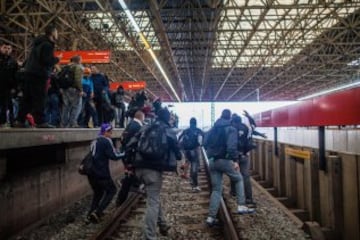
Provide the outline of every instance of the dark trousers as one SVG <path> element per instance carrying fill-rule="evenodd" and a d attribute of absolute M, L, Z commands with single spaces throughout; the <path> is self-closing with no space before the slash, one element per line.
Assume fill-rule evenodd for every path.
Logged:
<path fill-rule="evenodd" d="M 79 117 L 79 125 L 83 127 L 88 127 L 88 122 L 89 124 L 90 117 L 92 117 L 92 119 L 94 127 L 96 127 L 100 126 L 99 122 L 98 121 L 98 117 L 94 102 L 89 98 L 85 97 L 87 98 L 83 98 L 83 104 L 82 111 Z"/>
<path fill-rule="evenodd" d="M 10 123 L 13 123 L 14 117 L 13 106 L 10 92 L 6 91 L 7 92 L 0 92 L 0 124 L 5 124 L 7 121 L 7 110 L 9 110 L 10 119 Z"/>
<path fill-rule="evenodd" d="M 121 187 L 117 197 L 116 204 L 118 206 L 120 206 L 127 198 L 129 193 L 132 186 L 137 187 L 138 187 L 140 183 L 138 178 L 132 173 L 128 173 L 130 174 L 125 175 L 121 182 Z"/>
<path fill-rule="evenodd" d="M 45 122 L 45 109 L 47 94 L 46 86 L 48 78 L 47 76 L 39 76 L 27 73 L 26 73 L 24 77 L 23 98 L 21 102 L 19 107 L 19 111 L 18 120 L 23 123 L 25 122 L 26 116 L 30 112 L 33 116 L 36 124 L 41 124 Z"/>
<path fill-rule="evenodd" d="M 193 187 L 197 187 L 198 185 L 198 172 L 200 164 L 199 159 L 198 150 L 197 148 L 193 150 L 185 150 L 185 155 L 187 160 L 190 162 L 191 166 L 190 172 L 191 182 Z"/>
<path fill-rule="evenodd" d="M 88 176 L 88 179 L 94 194 L 91 206 L 89 213 L 90 214 L 95 211 L 96 215 L 102 215 L 104 210 L 105 210 L 110 203 L 112 199 L 116 193 L 116 187 L 112 179 L 111 178 L 107 179 L 99 179 L 95 177 L 91 176 Z"/>

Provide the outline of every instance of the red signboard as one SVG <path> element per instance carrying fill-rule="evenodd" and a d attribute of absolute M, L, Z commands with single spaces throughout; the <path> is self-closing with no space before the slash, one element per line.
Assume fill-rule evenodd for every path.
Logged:
<path fill-rule="evenodd" d="M 146 82 L 144 81 L 131 82 L 129 81 L 125 81 L 123 82 L 115 82 L 110 84 L 110 88 L 111 90 L 115 90 L 121 85 L 124 89 L 125 90 L 142 90 L 146 88 Z"/>
<path fill-rule="evenodd" d="M 71 58 L 74 56 L 78 55 L 82 57 L 82 63 L 92 63 L 90 64 L 99 63 L 109 63 L 110 61 L 110 51 L 108 50 L 100 51 L 91 50 L 87 51 L 57 51 L 55 52 L 55 56 L 62 56 L 60 60 L 60 64 L 67 64 L 69 63 Z"/>
<path fill-rule="evenodd" d="M 359 112 L 360 106 L 360 87 L 345 90 L 322 96 L 317 97 L 304 101 L 300 101 L 295 104 L 263 112 L 255 115 L 255 118 L 258 126 L 265 127 L 305 126 L 316 126 L 349 125 L 356 125 L 360 124 L 360 116 Z"/>

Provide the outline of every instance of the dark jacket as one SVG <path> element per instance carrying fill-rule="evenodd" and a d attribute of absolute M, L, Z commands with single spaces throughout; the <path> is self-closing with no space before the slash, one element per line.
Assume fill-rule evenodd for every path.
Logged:
<path fill-rule="evenodd" d="M 162 126 L 166 128 L 167 141 L 168 145 L 168 154 L 167 159 L 157 159 L 156 161 L 142 158 L 140 154 L 138 153 L 137 152 L 136 157 L 133 165 L 134 165 L 135 168 L 144 168 L 156 170 L 161 171 L 163 171 L 163 168 L 159 165 L 162 165 L 160 163 L 170 162 L 173 163 L 177 161 L 177 160 L 181 160 L 182 157 L 178 143 L 175 131 L 171 128 L 169 124 L 159 120 L 157 120 L 157 123 L 161 124 Z M 144 131 L 148 126 L 144 126 L 140 131 Z"/>
<path fill-rule="evenodd" d="M 196 149 L 199 145 L 200 147 L 200 142 L 198 141 L 198 137 L 200 136 L 204 137 L 204 133 L 198 128 L 195 126 L 190 126 L 190 127 L 184 130 L 179 137 L 179 142 L 181 142 L 186 134 L 189 134 L 189 132 L 193 132 L 190 134 L 192 134 L 197 137 L 196 142 L 196 143 L 193 147 L 192 149 L 186 149 L 189 150 Z"/>
<path fill-rule="evenodd" d="M 136 133 L 139 132 L 142 126 L 137 121 L 133 120 L 126 126 L 126 127 L 123 133 L 122 138 L 122 145 L 125 146 Z"/>
<path fill-rule="evenodd" d="M 103 136 L 99 136 L 96 140 L 95 151 L 93 166 L 92 168 L 94 176 L 100 179 L 104 179 L 111 178 L 109 166 L 109 160 L 118 160 L 124 157 L 124 153 L 119 153 L 114 147 L 111 139 Z"/>
<path fill-rule="evenodd" d="M 215 122 L 214 127 L 223 127 L 225 130 L 225 138 L 227 138 L 223 141 L 223 146 L 217 146 L 225 148 L 224 160 L 225 159 L 229 159 L 235 161 L 237 160 L 239 156 L 238 149 L 238 133 L 237 129 L 232 126 L 230 120 L 225 120 L 227 119 L 220 118 Z M 218 152 L 214 149 L 210 148 L 207 149 L 207 154 L 209 158 L 212 157 L 214 152 Z M 208 140 L 206 135 L 205 138 L 205 142 L 209 141 Z"/>
<path fill-rule="evenodd" d="M 121 108 L 125 106 L 124 103 L 124 90 L 120 88 L 120 90 L 118 87 L 117 91 L 114 92 L 111 96 L 111 104 L 118 108 Z"/>
<path fill-rule="evenodd" d="M 35 38 L 29 57 L 26 61 L 25 68 L 25 72 L 42 77 L 48 77 L 50 76 L 54 66 L 56 64 L 59 62 L 59 58 L 54 57 L 54 52 L 55 44 L 49 40 L 49 38 L 45 36 L 41 36 L 36 38 Z"/>
<path fill-rule="evenodd" d="M 94 89 L 94 93 L 96 98 L 101 98 L 102 96 L 102 92 L 108 88 L 108 82 L 106 78 L 103 74 L 99 73 L 95 74 L 91 74 L 90 78 L 93 82 Z"/>
<path fill-rule="evenodd" d="M 17 84 L 16 83 L 16 74 L 18 69 L 18 65 L 16 61 L 11 57 L 0 53 L 0 70 L 1 82 L 0 80 L 1 87 L 0 92 L 10 92 L 11 89 L 15 89 Z"/>

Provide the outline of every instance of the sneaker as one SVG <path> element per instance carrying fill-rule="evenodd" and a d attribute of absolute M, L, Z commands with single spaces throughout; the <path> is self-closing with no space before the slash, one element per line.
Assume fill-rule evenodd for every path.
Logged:
<path fill-rule="evenodd" d="M 87 215 L 85 219 L 85 224 L 90 224 L 91 222 L 91 220 L 90 215 Z"/>
<path fill-rule="evenodd" d="M 25 123 L 19 122 L 20 121 L 15 121 L 12 126 L 14 128 L 26 128 L 26 127 Z"/>
<path fill-rule="evenodd" d="M 256 208 L 257 206 L 256 202 L 255 202 L 252 200 L 246 200 L 246 206 L 249 208 Z"/>
<path fill-rule="evenodd" d="M 192 187 L 192 192 L 200 192 L 201 190 L 202 189 L 198 186 L 194 187 Z"/>
<path fill-rule="evenodd" d="M 166 236 L 168 235 L 168 231 L 169 231 L 171 227 L 168 225 L 160 225 L 159 228 L 159 232 L 162 236 Z"/>
<path fill-rule="evenodd" d="M 43 123 L 41 124 L 37 124 L 36 127 L 39 128 L 54 128 L 56 127 L 48 123 Z"/>
<path fill-rule="evenodd" d="M 251 214 L 255 212 L 255 209 L 247 207 L 248 206 L 242 205 L 238 205 L 237 212 L 239 214 Z"/>
<path fill-rule="evenodd" d="M 90 222 L 95 223 L 99 223 L 100 221 L 100 216 L 94 212 L 92 213 L 88 216 L 90 221 Z"/>
<path fill-rule="evenodd" d="M 215 218 L 211 217 L 208 217 L 206 220 L 206 225 L 207 223 L 208 227 L 212 227 L 221 226 L 221 224 L 219 220 Z"/>

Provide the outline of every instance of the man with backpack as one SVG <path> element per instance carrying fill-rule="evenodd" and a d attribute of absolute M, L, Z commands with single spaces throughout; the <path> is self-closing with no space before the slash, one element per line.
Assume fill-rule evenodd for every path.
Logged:
<path fill-rule="evenodd" d="M 230 177 L 231 181 L 235 182 L 235 188 L 237 199 L 237 205 L 238 203 L 237 212 L 240 214 L 246 214 L 253 213 L 255 209 L 248 208 L 245 204 L 245 199 L 243 183 L 243 179 L 239 171 L 238 158 L 238 145 L 237 130 L 230 124 L 231 116 L 231 111 L 227 109 L 224 109 L 221 116 L 215 123 L 213 127 L 206 136 L 205 139 L 204 145 L 206 149 L 209 160 L 212 186 L 212 191 L 210 199 L 208 218 L 206 220 L 207 225 L 211 227 L 219 224 L 219 220 L 216 218 L 220 204 L 222 193 L 222 177 L 224 173 Z"/>
<path fill-rule="evenodd" d="M 148 126 L 144 126 L 139 133 L 139 139 L 137 151 L 133 166 L 135 167 L 135 172 L 140 181 L 145 184 L 145 188 L 147 199 L 147 207 L 145 215 L 144 234 L 144 239 L 156 239 L 156 228 L 157 224 L 161 235 L 167 235 L 170 228 L 166 223 L 160 201 L 160 195 L 163 179 L 163 171 L 176 171 L 176 161 L 182 159 L 175 132 L 171 129 L 169 124 L 170 118 L 170 113 L 167 108 L 158 110 L 158 116 L 155 122 Z"/>
<path fill-rule="evenodd" d="M 68 77 L 67 81 L 72 81 L 67 88 L 63 87 L 61 90 L 63 104 L 62 108 L 61 121 L 61 127 L 70 127 L 74 128 L 79 126 L 77 122 L 79 114 L 80 114 L 82 106 L 82 94 L 83 96 L 82 82 L 83 70 L 81 64 L 81 56 L 77 55 L 71 58 L 69 66 L 65 66 L 64 68 L 69 68 Z M 59 81 L 65 81 L 65 79 L 60 79 L 65 75 L 62 75 L 60 71 Z"/>
<path fill-rule="evenodd" d="M 199 160 L 199 150 L 200 142 L 203 136 L 203 132 L 198 128 L 197 127 L 197 123 L 196 118 L 191 118 L 190 121 L 190 127 L 182 132 L 182 133 L 179 137 L 179 142 L 181 142 L 182 147 L 183 147 L 186 159 L 190 164 L 190 171 L 192 190 L 194 192 L 200 192 L 201 190 L 199 186 L 198 185 L 198 172 L 200 163 Z M 184 172 L 188 171 L 186 166 L 189 164 L 185 164 L 184 167 Z"/>

